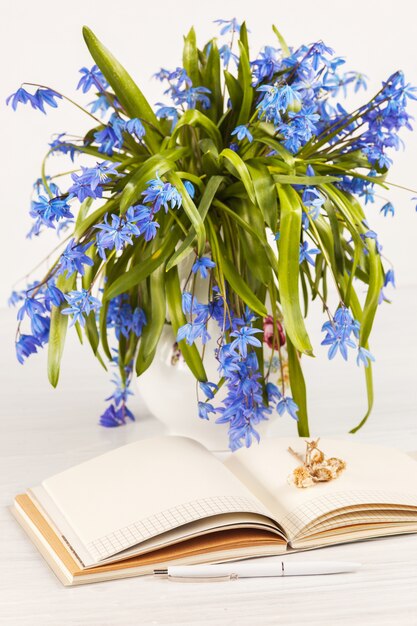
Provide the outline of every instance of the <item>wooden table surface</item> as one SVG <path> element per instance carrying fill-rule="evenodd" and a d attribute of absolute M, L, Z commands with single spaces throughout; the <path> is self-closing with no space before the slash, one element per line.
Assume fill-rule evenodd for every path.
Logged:
<path fill-rule="evenodd" d="M 60 388 L 55 391 L 48 386 L 45 375 L 45 355 L 33 358 L 22 368 L 15 360 L 11 341 L 14 325 L 13 313 L 2 309 L 0 313 L 1 366 L 0 437 L 0 562 L 0 623 L 6 625 L 50 626 L 79 625 L 114 626 L 132 624 L 249 625 L 286 624 L 305 626 L 345 624 L 372 626 L 417 625 L 417 536 L 398 537 L 329 548 L 298 555 L 298 559 L 339 559 L 360 561 L 364 566 L 356 574 L 280 579 L 250 579 L 227 583 L 187 584 L 141 578 L 103 583 L 77 588 L 63 588 L 7 510 L 14 495 L 54 473 L 124 443 L 163 432 L 160 425 L 137 400 L 134 405 L 140 417 L 136 423 L 123 428 L 107 430 L 97 427 L 97 417 L 104 406 L 103 400 L 109 391 L 107 378 L 90 356 L 73 341 L 67 346 Z M 357 436 L 359 440 L 393 445 L 405 450 L 417 450 L 416 387 L 416 290 L 403 288 L 397 292 L 394 304 L 383 309 L 377 323 L 372 347 L 378 358 L 375 369 L 376 402 L 375 411 L 368 424 Z M 310 396 L 310 411 L 314 434 L 343 436 L 359 418 L 364 406 L 363 384 L 355 367 L 341 363 L 329 364 L 318 349 L 319 359 L 306 365 Z M 282 435 L 294 434 L 294 424 L 285 419 L 279 425 Z"/>

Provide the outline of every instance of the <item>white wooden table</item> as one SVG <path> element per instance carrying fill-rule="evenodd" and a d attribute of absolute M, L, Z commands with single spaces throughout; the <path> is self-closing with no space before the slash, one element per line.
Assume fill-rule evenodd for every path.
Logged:
<path fill-rule="evenodd" d="M 106 374 L 74 342 L 67 346 L 60 388 L 53 392 L 46 382 L 44 354 L 22 367 L 15 361 L 11 341 L 14 325 L 13 312 L 2 310 L 0 314 L 0 336 L 1 340 L 0 459 L 1 510 L 0 517 L 0 623 L 8 626 L 21 625 L 35 626 L 155 624 L 206 625 L 285 624 L 311 626 L 332 624 L 377 625 L 417 625 L 417 536 L 400 537 L 330 548 L 297 556 L 304 559 L 343 559 L 363 562 L 362 570 L 354 574 L 304 578 L 242 580 L 228 583 L 186 584 L 142 578 L 105 583 L 70 589 L 63 588 L 6 509 L 14 495 L 59 470 L 135 439 L 163 432 L 161 427 L 138 402 L 137 409 L 144 416 L 133 425 L 108 431 L 97 426 L 97 417 L 104 406 L 103 401 L 109 390 Z M 403 289 L 397 292 L 395 305 L 385 307 L 377 323 L 373 348 L 378 357 L 375 375 L 377 401 L 374 414 L 358 439 L 395 445 L 405 450 L 417 450 L 416 379 L 416 289 Z M 364 404 L 360 380 L 355 370 L 340 363 L 332 368 L 324 358 L 307 366 L 314 433 L 343 435 L 357 421 Z M 294 432 L 294 424 L 284 420 L 281 433 Z"/>

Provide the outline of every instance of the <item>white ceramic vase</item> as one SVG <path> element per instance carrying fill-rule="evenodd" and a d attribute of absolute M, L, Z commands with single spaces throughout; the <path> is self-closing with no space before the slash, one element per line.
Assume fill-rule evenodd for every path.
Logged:
<path fill-rule="evenodd" d="M 139 396 L 145 403 L 152 414 L 163 423 L 169 434 L 187 436 L 198 440 L 210 450 L 226 450 L 228 446 L 228 424 L 215 424 L 216 415 L 212 414 L 211 420 L 204 420 L 198 417 L 197 394 L 197 383 L 182 357 L 178 358 L 173 348 L 175 341 L 171 326 L 166 325 L 161 336 L 153 363 L 148 370 L 137 379 Z M 215 357 L 216 338 L 219 331 L 216 323 L 211 322 L 208 329 L 212 337 L 206 346 L 204 358 L 204 364 L 209 381 L 216 382 L 219 378 L 218 363 Z M 280 419 L 276 413 L 269 420 L 260 424 L 257 429 L 261 437 L 274 432 Z M 227 391 L 221 388 L 212 403 L 218 406 Z M 200 390 L 199 394 L 200 400 L 204 400 L 205 396 Z"/>

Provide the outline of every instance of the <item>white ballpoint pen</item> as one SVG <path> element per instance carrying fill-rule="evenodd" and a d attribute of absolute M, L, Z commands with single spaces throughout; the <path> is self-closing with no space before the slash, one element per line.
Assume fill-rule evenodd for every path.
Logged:
<path fill-rule="evenodd" d="M 171 566 L 167 568 L 154 570 L 155 576 L 175 581 L 190 582 L 206 581 L 211 582 L 231 580 L 236 580 L 240 578 L 297 576 L 332 574 L 353 572 L 360 568 L 361 564 L 353 562 L 323 561 L 315 561 L 307 562 L 287 560 L 267 563 L 245 562 L 235 562 L 211 565 Z"/>

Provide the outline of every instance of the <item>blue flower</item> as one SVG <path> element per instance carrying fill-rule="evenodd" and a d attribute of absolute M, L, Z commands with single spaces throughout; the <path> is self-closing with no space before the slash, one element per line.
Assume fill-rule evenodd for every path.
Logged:
<path fill-rule="evenodd" d="M 218 387 L 215 383 L 207 382 L 200 382 L 199 385 L 201 389 L 204 393 L 207 398 L 209 399 L 213 399 L 214 397 L 214 393 L 218 391 Z"/>
<path fill-rule="evenodd" d="M 246 125 L 239 125 L 232 131 L 231 135 L 237 135 L 237 139 L 240 141 L 244 140 L 246 138 L 249 142 L 253 142 L 253 137 Z"/>
<path fill-rule="evenodd" d="M 232 350 L 237 348 L 242 357 L 247 358 L 247 349 L 248 345 L 255 347 L 261 347 L 261 341 L 253 336 L 257 333 L 263 332 L 259 329 L 255 328 L 251 328 L 247 326 L 243 326 L 242 328 L 231 333 L 231 336 L 235 338 L 231 345 Z"/>
<path fill-rule="evenodd" d="M 69 154 L 72 161 L 74 161 L 75 152 L 79 152 L 77 147 L 71 143 L 64 141 L 65 133 L 60 133 L 49 145 L 51 149 L 51 152 L 60 152 L 63 154 Z"/>
<path fill-rule="evenodd" d="M 105 250 L 115 248 L 118 252 L 126 245 L 133 245 L 132 237 L 136 237 L 141 234 L 140 229 L 137 223 L 140 218 L 134 207 L 130 207 L 125 214 L 121 216 L 114 214 L 111 215 L 111 223 L 108 222 L 108 214 L 105 215 L 103 223 L 93 226 L 100 231 L 97 235 L 96 240 L 96 246 L 101 258 L 106 259 Z"/>
<path fill-rule="evenodd" d="M 219 49 L 219 55 L 223 62 L 223 65 L 227 68 L 231 60 L 233 60 L 237 66 L 239 62 L 239 57 L 234 53 L 233 52 L 230 46 L 226 44 L 223 44 Z"/>
<path fill-rule="evenodd" d="M 114 328 L 116 337 L 119 340 L 122 335 L 127 339 L 132 331 L 137 337 L 141 336 L 143 328 L 147 323 L 145 312 L 140 307 L 132 308 L 128 294 L 122 294 L 112 299 L 109 303 L 106 321 L 107 328 Z"/>
<path fill-rule="evenodd" d="M 198 402 L 198 416 L 202 419 L 209 420 L 209 413 L 216 413 L 216 411 L 210 403 L 206 402 L 200 402 L 202 401 Z"/>
<path fill-rule="evenodd" d="M 108 97 L 104 94 L 98 96 L 95 100 L 88 104 L 89 107 L 92 114 L 99 113 L 103 117 L 106 113 L 111 107 Z"/>
<path fill-rule="evenodd" d="M 178 119 L 178 112 L 176 108 L 170 106 L 166 106 L 161 103 L 157 103 L 157 106 L 159 106 L 159 109 L 157 109 L 155 114 L 158 119 L 164 119 L 164 118 L 172 120 L 171 128 L 171 132 L 173 131 L 177 123 Z"/>
<path fill-rule="evenodd" d="M 220 35 L 224 35 L 230 32 L 234 32 L 239 33 L 240 31 L 241 25 L 238 23 L 236 18 L 231 18 L 233 19 L 227 20 L 220 19 L 214 20 L 214 23 L 218 24 L 220 28 Z"/>
<path fill-rule="evenodd" d="M 17 107 L 19 103 L 25 104 L 29 102 L 33 108 L 37 108 L 37 104 L 34 98 L 35 97 L 22 87 L 20 87 L 17 91 L 9 96 L 6 100 L 6 105 L 9 105 L 10 101 L 13 110 L 16 111 Z"/>
<path fill-rule="evenodd" d="M 370 362 L 374 362 L 375 360 L 374 356 L 371 353 L 371 352 L 363 347 L 359 347 L 358 350 L 357 359 L 357 363 L 358 367 L 362 362 L 366 368 L 367 367 L 368 367 Z"/>
<path fill-rule="evenodd" d="M 55 223 L 66 218 L 73 218 L 68 202 L 72 199 L 73 196 L 48 198 L 46 196 L 40 195 L 36 201 L 32 201 L 30 213 L 31 217 L 35 218 L 35 223 L 33 229 L 33 234 L 39 234 L 42 224 L 48 228 L 55 228 Z"/>
<path fill-rule="evenodd" d="M 385 218 L 386 217 L 390 214 L 394 217 L 395 211 L 394 207 L 391 202 L 387 202 L 380 210 L 380 212 L 384 214 Z"/>
<path fill-rule="evenodd" d="M 177 334 L 176 342 L 179 342 L 185 339 L 185 340 L 188 345 L 192 345 L 196 340 L 196 339 L 201 338 L 202 343 L 205 344 L 210 340 L 210 336 L 207 330 L 205 322 L 199 322 L 197 321 L 193 323 L 187 323 L 179 328 Z"/>
<path fill-rule="evenodd" d="M 355 342 L 350 337 L 350 329 L 345 329 L 335 321 L 333 323 L 329 322 L 323 325 L 322 330 L 326 332 L 326 335 L 321 345 L 329 345 L 328 358 L 333 359 L 339 350 L 343 358 L 347 361 L 348 355 L 347 347 L 355 348 L 356 346 Z"/>
<path fill-rule="evenodd" d="M 310 265 L 315 266 L 315 259 L 310 255 L 316 255 L 320 254 L 320 250 L 316 248 L 309 248 L 309 244 L 306 241 L 300 244 L 299 261 L 300 265 L 303 261 L 307 261 Z"/>
<path fill-rule="evenodd" d="M 45 297 L 45 307 L 51 312 L 52 305 L 57 307 L 65 301 L 65 297 L 61 290 L 57 288 L 52 278 L 47 284 L 44 297 Z"/>
<path fill-rule="evenodd" d="M 117 409 L 112 403 L 109 406 L 100 417 L 99 421 L 99 425 L 108 428 L 118 427 L 126 424 L 127 419 L 134 421 L 134 417 L 130 410 L 124 405 Z"/>
<path fill-rule="evenodd" d="M 192 199 L 194 198 L 195 194 L 195 188 L 193 184 L 189 181 L 188 180 L 184 180 L 183 182 L 185 189 L 186 187 L 187 192 Z"/>
<path fill-rule="evenodd" d="M 259 84 L 265 80 L 269 80 L 280 70 L 281 62 L 278 58 L 278 50 L 270 46 L 266 46 L 259 56 L 252 64 L 255 81 L 255 84 Z"/>
<path fill-rule="evenodd" d="M 127 401 L 133 394 L 130 387 L 133 371 L 133 361 L 123 367 L 124 375 L 122 376 L 120 372 L 120 362 L 118 350 L 113 349 L 113 356 L 112 361 L 116 369 L 111 381 L 114 386 L 114 390 L 112 394 L 105 399 L 111 403 L 100 418 L 100 425 L 107 427 L 117 427 L 125 424 L 128 420 L 132 421 L 136 420 L 134 416 L 127 406 Z"/>
<path fill-rule="evenodd" d="M 73 172 L 71 175 L 73 182 L 72 186 L 69 188 L 68 192 L 76 196 L 80 202 L 83 202 L 86 198 L 90 197 L 94 199 L 101 198 L 102 196 L 102 190 L 100 186 L 99 186 L 92 190 L 91 181 L 91 176 L 89 168 L 82 167 L 82 174 L 79 175 Z"/>
<path fill-rule="evenodd" d="M 31 94 L 21 87 L 13 94 L 7 98 L 6 103 L 7 104 L 11 103 L 13 110 L 16 110 L 18 103 L 25 104 L 29 102 L 34 109 L 37 109 L 46 114 L 44 106 L 46 104 L 54 108 L 58 107 L 54 99 L 62 99 L 62 96 L 53 90 L 46 88 L 40 88 L 36 90 L 35 94 Z"/>
<path fill-rule="evenodd" d="M 16 343 L 16 354 L 18 361 L 22 364 L 24 363 L 24 359 L 34 353 L 37 353 L 38 349 L 42 347 L 42 343 L 35 337 L 30 335 L 26 335 L 22 334 Z"/>
<path fill-rule="evenodd" d="M 136 118 L 132 118 L 125 123 L 125 130 L 130 134 L 136 136 L 138 140 L 141 140 L 146 133 L 145 129 L 141 121 Z"/>
<path fill-rule="evenodd" d="M 99 69 L 97 65 L 93 65 L 91 69 L 84 67 L 79 70 L 82 75 L 79 81 L 77 86 L 77 90 L 81 88 L 83 93 L 87 93 L 93 85 L 100 91 L 106 88 L 108 84 L 104 77 L 102 73 Z"/>
<path fill-rule="evenodd" d="M 101 302 L 90 294 L 85 288 L 80 290 L 73 290 L 64 295 L 66 300 L 70 306 L 62 310 L 61 313 L 65 315 L 72 315 L 71 327 L 78 321 L 83 328 L 85 325 L 85 316 L 88 316 L 92 312 L 97 312 L 101 306 Z"/>
<path fill-rule="evenodd" d="M 82 275 L 84 275 L 85 270 L 84 265 L 93 266 L 94 262 L 91 257 L 88 256 L 84 253 L 89 249 L 93 242 L 91 241 L 83 245 L 76 242 L 73 237 L 69 242 L 63 253 L 62 253 L 57 271 L 57 275 L 67 272 L 67 278 L 76 272 Z"/>
<path fill-rule="evenodd" d="M 82 174 L 77 176 L 76 172 L 72 174 L 73 184 L 69 189 L 68 192 L 77 196 L 78 200 L 82 203 L 88 196 L 94 199 L 102 197 L 102 185 L 109 180 L 109 174 L 118 175 L 117 167 L 119 164 L 108 161 L 104 161 L 100 163 L 97 163 L 96 167 L 90 168 L 82 167 Z"/>
<path fill-rule="evenodd" d="M 201 277 L 205 279 L 209 275 L 207 270 L 216 266 L 216 264 L 210 259 L 206 257 L 200 257 L 202 258 L 197 258 L 195 262 L 192 267 L 192 271 L 195 275 L 198 272 L 200 272 Z"/>
<path fill-rule="evenodd" d="M 34 97 L 37 105 L 36 109 L 37 108 L 44 113 L 46 113 L 44 106 L 45 104 L 54 108 L 58 106 L 54 99 L 62 99 L 62 96 L 53 90 L 46 88 L 40 88 L 35 92 Z"/>
<path fill-rule="evenodd" d="M 147 183 L 147 189 L 142 194 L 144 197 L 144 202 L 149 203 L 153 205 L 154 212 L 158 212 L 162 206 L 164 207 L 166 214 L 169 208 L 180 208 L 182 204 L 182 199 L 181 195 L 175 187 L 168 182 L 163 182 L 157 173 L 156 179 L 149 180 Z"/>
<path fill-rule="evenodd" d="M 280 416 L 281 416 L 286 412 L 294 419 L 298 421 L 298 416 L 297 414 L 299 410 L 298 406 L 291 397 L 285 396 L 280 399 L 276 406 L 276 408 Z"/>
<path fill-rule="evenodd" d="M 385 274 L 384 283 L 384 287 L 388 286 L 391 283 L 394 288 L 396 287 L 395 278 L 395 274 L 393 269 L 389 269 Z"/>
<path fill-rule="evenodd" d="M 325 201 L 325 199 L 321 193 L 316 189 L 312 187 L 306 187 L 303 192 L 302 200 L 304 204 L 308 210 L 308 214 L 314 221 L 319 217 L 321 209 Z"/>

